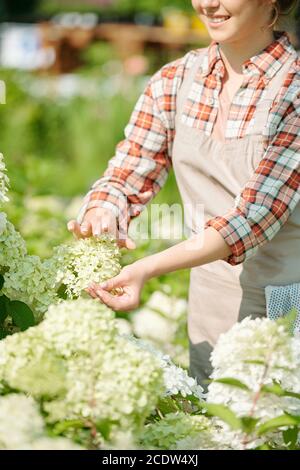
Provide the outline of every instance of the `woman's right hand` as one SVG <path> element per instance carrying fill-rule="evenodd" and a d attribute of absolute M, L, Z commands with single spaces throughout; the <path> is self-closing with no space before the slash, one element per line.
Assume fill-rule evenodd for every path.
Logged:
<path fill-rule="evenodd" d="M 115 237 L 119 246 L 129 249 L 134 249 L 136 246 L 134 242 L 127 236 L 122 235 L 122 238 L 118 229 L 117 218 L 113 212 L 108 209 L 98 207 L 89 209 L 85 214 L 80 225 L 75 219 L 69 221 L 67 225 L 68 230 L 73 233 L 76 238 L 87 238 L 93 236 L 99 236 L 103 233 L 110 233 Z"/>

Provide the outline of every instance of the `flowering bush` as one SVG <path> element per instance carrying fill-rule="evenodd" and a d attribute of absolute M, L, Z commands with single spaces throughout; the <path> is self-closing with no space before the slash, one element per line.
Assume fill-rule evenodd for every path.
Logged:
<path fill-rule="evenodd" d="M 55 271 L 55 278 L 54 285 L 62 284 L 66 287 L 65 291 L 68 298 L 78 298 L 91 281 L 99 283 L 118 274 L 121 268 L 119 261 L 120 256 L 120 252 L 112 237 L 108 235 L 102 235 L 100 238 L 94 238 L 82 239 L 72 244 L 59 246 L 55 248 L 53 258 L 43 264 L 52 266 L 52 271 Z"/>
<path fill-rule="evenodd" d="M 168 348 L 149 333 L 149 329 L 141 324 L 141 319 L 158 318 L 173 327 L 171 341 L 175 340 L 176 322 L 184 318 L 186 303 L 157 291 L 151 296 L 146 306 L 133 315 L 133 330 L 152 342 L 147 342 L 129 335 L 132 330 L 107 307 L 95 300 L 84 298 L 84 289 L 91 281 L 100 282 L 117 274 L 120 269 L 120 254 L 115 241 L 109 236 L 78 241 L 57 247 L 51 257 L 43 261 L 37 256 L 29 256 L 24 240 L 7 219 L 5 212 L 0 212 L 0 328 L 0 408 L 0 449 L 45 449 L 144 448 L 167 449 L 300 449 L 298 437 L 300 425 L 300 339 L 290 335 L 290 320 L 246 319 L 221 336 L 212 354 L 213 371 L 207 396 L 203 395 L 203 390 L 185 370 L 175 365 L 166 352 Z M 3 160 L 0 155 L 0 204 L 7 202 L 8 181 Z M 164 353 L 156 348 L 161 343 Z"/>
<path fill-rule="evenodd" d="M 39 411 L 37 403 L 33 399 L 22 394 L 15 394 L 13 393 L 0 398 L 0 449 L 21 450 L 39 449 L 60 450 L 79 450 L 83 448 L 64 438 L 50 438 L 47 434 L 42 416 Z"/>
<path fill-rule="evenodd" d="M 189 448 L 189 443 L 195 442 L 195 439 L 201 440 L 201 448 L 213 448 L 214 445 L 212 437 L 212 427 L 209 419 L 202 415 L 190 415 L 183 412 L 168 413 L 165 418 L 158 422 L 149 424 L 145 429 L 141 437 L 141 443 L 145 448 L 168 449 L 185 449 Z"/>
<path fill-rule="evenodd" d="M 9 336 L 0 342 L 0 382 L 5 389 L 28 393 L 37 400 L 41 400 L 42 409 L 46 414 L 46 422 L 53 424 L 66 421 L 77 420 L 82 423 L 82 428 L 97 429 L 98 423 L 105 423 L 106 427 L 137 430 L 155 405 L 163 389 L 162 373 L 157 360 L 149 352 L 140 350 L 132 343 L 118 336 L 115 326 L 113 312 L 95 300 L 89 299 L 79 299 L 75 301 L 65 301 L 50 307 L 43 322 L 39 325 L 24 332 Z"/>
<path fill-rule="evenodd" d="M 0 216 L 0 282 L 0 288 L 3 294 L 0 298 L 0 303 L 5 310 L 0 318 L 0 327 L 2 322 L 2 336 L 30 326 L 40 321 L 50 305 L 59 302 L 62 294 L 67 298 L 77 298 L 91 281 L 100 282 L 117 274 L 120 270 L 120 252 L 115 241 L 110 235 L 104 235 L 97 239 L 86 239 L 63 245 L 56 248 L 52 257 L 43 261 L 37 256 L 28 255 L 25 241 L 20 234 L 8 220 L 5 213 L 1 211 Z M 23 321 L 18 318 L 21 314 Z M 10 301 L 18 301 L 18 304 L 14 303 Z"/>
<path fill-rule="evenodd" d="M 235 449 L 252 448 L 274 439 L 277 446 L 285 443 L 278 434 L 273 435 L 273 431 L 290 424 L 297 428 L 300 421 L 300 337 L 291 337 L 288 321 L 279 321 L 275 322 L 267 318 L 253 320 L 248 318 L 237 324 L 226 334 L 221 336 L 212 354 L 212 362 L 214 369 L 212 376 L 213 382 L 209 387 L 207 401 L 228 406 L 238 419 L 223 425 L 224 431 L 218 434 L 218 441 Z"/>

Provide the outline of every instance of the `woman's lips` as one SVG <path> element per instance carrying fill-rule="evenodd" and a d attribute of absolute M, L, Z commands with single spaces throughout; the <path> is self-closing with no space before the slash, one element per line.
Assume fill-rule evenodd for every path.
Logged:
<path fill-rule="evenodd" d="M 229 16 L 222 16 L 208 17 L 207 15 L 207 20 L 209 24 L 209 26 L 216 27 L 220 26 L 226 23 L 231 17 Z"/>

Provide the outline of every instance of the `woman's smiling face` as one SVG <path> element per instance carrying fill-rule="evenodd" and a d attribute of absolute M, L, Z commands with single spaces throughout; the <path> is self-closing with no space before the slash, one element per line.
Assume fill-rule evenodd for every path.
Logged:
<path fill-rule="evenodd" d="M 245 38 L 253 39 L 253 35 L 262 34 L 262 28 L 267 28 L 267 25 L 271 23 L 271 19 L 274 0 L 192 0 L 192 4 L 195 10 L 207 28 L 208 32 L 212 39 L 220 43 L 228 43 L 247 39 Z"/>

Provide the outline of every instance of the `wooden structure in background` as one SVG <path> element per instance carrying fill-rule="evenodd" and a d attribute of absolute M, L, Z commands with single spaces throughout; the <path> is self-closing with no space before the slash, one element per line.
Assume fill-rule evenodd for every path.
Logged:
<path fill-rule="evenodd" d="M 195 47 L 204 47 L 209 44 L 210 39 L 205 30 L 188 30 L 184 32 L 177 33 L 173 30 L 167 28 L 155 26 L 146 26 L 130 24 L 108 23 L 99 24 L 90 29 L 76 28 L 67 28 L 48 22 L 40 23 L 40 28 L 43 46 L 54 48 L 56 60 L 47 71 L 48 72 L 57 74 L 70 72 L 80 65 L 80 51 L 96 40 L 108 41 L 113 44 L 120 59 L 124 61 L 133 55 L 140 54 L 144 54 L 147 44 L 158 48 L 164 48 L 176 50 L 184 49 L 188 46 Z M 290 33 L 290 38 L 293 44 L 297 44 L 296 34 Z"/>
<path fill-rule="evenodd" d="M 210 38 L 206 33 L 200 32 L 189 32 L 178 34 L 164 27 L 152 26 L 145 26 L 125 24 L 103 24 L 96 27 L 95 36 L 98 39 L 111 41 L 115 46 L 121 59 L 125 59 L 134 54 L 144 54 L 145 46 L 149 44 L 171 49 L 179 49 L 189 45 L 196 45 L 205 46 L 210 42 Z"/>
<path fill-rule="evenodd" d="M 56 74 L 69 72 L 80 65 L 80 51 L 94 41 L 101 40 L 112 42 L 121 60 L 125 60 L 129 57 L 136 54 L 144 54 L 146 45 L 151 45 L 160 48 L 178 49 L 183 48 L 189 45 L 204 46 L 209 43 L 209 36 L 201 31 L 189 32 L 177 34 L 167 28 L 154 26 L 143 26 L 131 24 L 124 24 L 110 23 L 100 24 L 91 29 L 73 28 L 65 28 L 49 22 L 40 23 L 40 28 L 43 47 L 51 47 L 54 49 L 56 58 L 54 63 L 48 71 Z"/>

